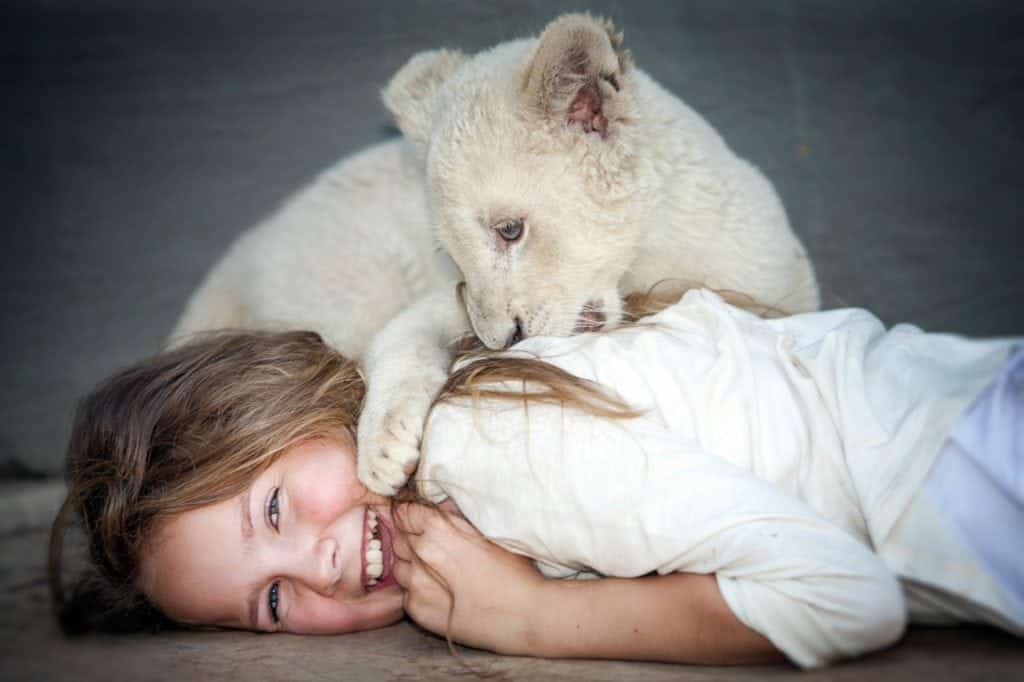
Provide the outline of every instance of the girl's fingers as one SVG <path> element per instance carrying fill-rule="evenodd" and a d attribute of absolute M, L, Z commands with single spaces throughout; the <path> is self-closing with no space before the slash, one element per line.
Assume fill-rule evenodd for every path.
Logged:
<path fill-rule="evenodd" d="M 436 507 L 413 503 L 406 503 L 397 506 L 394 513 L 397 528 L 408 535 L 407 540 L 411 546 L 415 549 L 420 538 L 426 535 L 433 535 L 438 538 L 444 538 L 445 534 L 455 529 L 472 536 L 479 536 L 478 531 L 467 521 L 463 518 L 456 505 L 449 498 Z"/>
<path fill-rule="evenodd" d="M 433 508 L 421 504 L 413 503 L 403 503 L 395 506 L 394 512 L 394 516 L 397 527 L 403 532 L 413 536 L 422 534 L 425 524 L 431 516 L 437 513 Z"/>
<path fill-rule="evenodd" d="M 450 498 L 447 498 L 437 505 L 438 509 L 450 514 L 454 514 L 462 517 L 461 511 L 454 501 Z"/>
<path fill-rule="evenodd" d="M 392 546 L 396 558 L 403 561 L 409 561 L 412 559 L 413 553 L 408 541 L 406 534 L 402 532 L 398 532 L 394 534 Z"/>
<path fill-rule="evenodd" d="M 404 590 L 408 591 L 412 581 L 412 573 L 414 569 L 412 562 L 405 560 L 397 560 L 392 569 L 392 574 L 397 582 Z"/>
<path fill-rule="evenodd" d="M 392 574 L 403 591 L 403 608 L 409 616 L 429 629 L 437 630 L 429 625 L 440 613 L 446 616 L 450 608 L 450 597 L 448 593 L 424 567 L 419 561 L 414 559 L 413 561 L 396 561 Z"/>

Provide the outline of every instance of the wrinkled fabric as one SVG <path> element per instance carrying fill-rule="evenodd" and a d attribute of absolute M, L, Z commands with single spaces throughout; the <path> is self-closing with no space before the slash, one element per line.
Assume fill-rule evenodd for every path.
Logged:
<path fill-rule="evenodd" d="M 1024 623 L 1024 352 L 1018 352 L 994 381 L 958 420 L 925 481 L 924 490 L 934 503 L 943 522 L 950 527 L 957 542 L 966 547 L 993 578 L 993 589 L 1001 592 L 1012 605 L 1015 619 Z M 938 570 L 931 578 L 932 584 L 941 586 L 951 570 Z"/>
<path fill-rule="evenodd" d="M 954 421 L 1003 366 L 1013 343 L 1007 340 L 976 341 L 948 335 L 926 334 L 906 324 L 887 331 L 877 318 L 862 310 L 841 310 L 766 321 L 727 305 L 712 292 L 692 290 L 676 305 L 628 329 L 565 339 L 529 338 L 510 353 L 535 357 L 603 386 L 643 415 L 634 419 L 602 419 L 576 409 L 534 402 L 462 399 L 436 406 L 427 424 L 418 478 L 421 491 L 435 501 L 451 496 L 469 520 L 488 537 L 511 550 L 531 557 L 548 577 L 630 576 L 678 571 L 715 573 L 725 601 L 740 620 L 769 639 L 798 665 L 812 667 L 888 645 L 900 636 L 908 615 L 897 576 L 873 548 L 888 537 L 908 509 Z M 519 381 L 497 386 L 517 393 Z"/>

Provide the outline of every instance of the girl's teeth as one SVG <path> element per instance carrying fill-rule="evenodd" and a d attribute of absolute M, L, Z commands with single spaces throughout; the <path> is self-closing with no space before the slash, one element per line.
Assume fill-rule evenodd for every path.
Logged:
<path fill-rule="evenodd" d="M 377 512 L 371 509 L 367 509 L 367 525 L 365 558 L 366 566 L 367 586 L 372 587 L 376 585 L 383 572 L 383 556 L 381 540 L 376 537 L 379 522 Z"/>

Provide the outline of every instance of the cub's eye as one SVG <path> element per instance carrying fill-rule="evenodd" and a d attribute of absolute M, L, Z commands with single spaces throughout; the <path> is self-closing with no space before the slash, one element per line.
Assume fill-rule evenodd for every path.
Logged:
<path fill-rule="evenodd" d="M 272 493 L 267 506 L 267 518 L 271 526 L 277 531 L 279 527 L 279 504 L 278 500 L 279 488 L 275 488 Z"/>
<path fill-rule="evenodd" d="M 268 592 L 268 606 L 269 612 L 274 623 L 278 623 L 279 621 L 278 609 L 279 603 L 279 595 L 280 583 L 275 581 L 271 586 Z"/>
<path fill-rule="evenodd" d="M 495 229 L 501 237 L 503 239 L 508 242 L 514 242 L 520 239 L 524 231 L 524 220 L 520 218 L 515 220 L 505 221 L 495 226 Z"/>

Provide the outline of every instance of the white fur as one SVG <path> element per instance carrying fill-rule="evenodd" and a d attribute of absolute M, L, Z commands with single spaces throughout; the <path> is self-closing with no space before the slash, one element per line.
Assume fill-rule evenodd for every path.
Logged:
<path fill-rule="evenodd" d="M 213 269 L 190 300 L 171 337 L 175 343 L 198 331 L 221 328 L 310 329 L 320 332 L 328 342 L 350 357 L 361 357 L 373 334 L 405 307 L 442 284 L 457 279 L 457 270 L 431 236 L 422 171 L 409 144 L 400 139 L 372 147 L 344 160 L 322 174 L 265 221 L 243 234 Z"/>
<path fill-rule="evenodd" d="M 385 89 L 384 99 L 411 145 L 390 142 L 340 163 L 265 223 L 240 239 L 192 300 L 178 332 L 225 325 L 310 327 L 347 353 L 362 356 L 370 387 L 359 429 L 359 475 L 374 491 L 392 493 L 415 465 L 422 424 L 430 399 L 444 380 L 446 342 L 471 327 L 489 347 L 503 347 L 519 325 L 524 335 L 571 334 L 583 309 L 597 303 L 610 324 L 618 322 L 621 295 L 647 289 L 666 278 L 744 293 L 758 303 L 787 313 L 816 309 L 819 299 L 814 272 L 772 186 L 753 166 L 734 155 L 715 131 L 692 110 L 633 66 L 610 25 L 585 15 L 565 15 L 548 26 L 540 38 L 506 43 L 471 57 L 443 49 L 414 56 Z M 430 252 L 436 238 L 462 271 L 467 319 L 454 294 L 455 271 L 442 255 Z M 524 237 L 507 244 L 494 228 L 517 218 L 525 221 Z M 390 317 L 431 288 L 437 292 L 399 316 L 367 345 L 368 338 Z M 583 88 L 602 103 L 599 114 L 573 107 Z"/>

